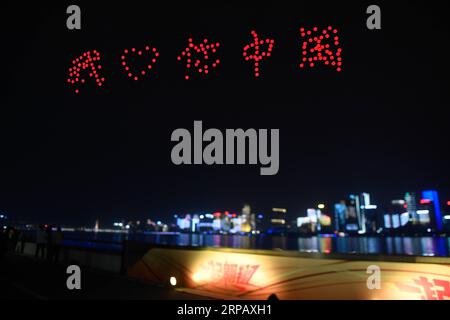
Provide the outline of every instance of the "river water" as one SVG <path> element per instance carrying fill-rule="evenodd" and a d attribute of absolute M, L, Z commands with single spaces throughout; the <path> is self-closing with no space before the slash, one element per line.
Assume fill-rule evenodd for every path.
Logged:
<path fill-rule="evenodd" d="M 421 256 L 439 256 L 446 257 L 450 256 L 450 237 L 346 237 L 324 236 L 302 237 L 291 236 L 243 235 L 190 234 L 177 233 L 173 234 L 154 233 L 136 234 L 102 233 L 88 232 L 64 232 L 65 243 L 120 250 L 122 240 L 133 240 L 155 244 L 177 246 L 219 247 L 253 249 L 275 249 L 290 250 L 302 252 L 357 254 L 375 254 Z"/>

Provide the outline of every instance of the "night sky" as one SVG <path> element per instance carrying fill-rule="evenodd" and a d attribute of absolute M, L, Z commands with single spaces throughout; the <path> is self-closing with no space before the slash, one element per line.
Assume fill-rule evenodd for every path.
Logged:
<path fill-rule="evenodd" d="M 351 1 L 317 2 L 296 1 L 296 6 L 265 6 L 261 4 L 245 7 L 192 4 L 183 8 L 175 3 L 161 8 L 154 1 L 130 2 L 77 2 L 82 11 L 82 30 L 73 32 L 66 28 L 66 3 L 52 7 L 37 0 L 33 5 L 13 2 L 3 14 L 2 51 L 8 55 L 3 62 L 6 91 L 0 107 L 0 209 L 8 213 L 11 219 L 93 226 L 96 217 L 105 225 L 116 218 L 145 219 L 165 219 L 175 214 L 203 210 L 239 210 L 248 202 L 256 212 L 266 212 L 273 207 L 287 207 L 292 218 L 304 213 L 307 208 L 320 202 L 333 203 L 353 192 L 370 192 L 377 205 L 401 197 L 405 192 L 432 188 L 440 191 L 442 200 L 450 197 L 449 85 L 446 45 L 450 37 L 443 2 L 415 1 L 376 1 L 382 10 L 382 30 L 369 31 L 366 27 L 366 7 L 373 2 Z M 193 132 L 193 120 L 202 120 L 204 128 L 257 128 L 280 128 L 280 170 L 277 176 L 259 176 L 260 165 L 208 166 L 174 166 L 170 160 L 172 130 L 184 127 Z M 329 26 L 338 27 L 343 51 L 343 73 L 324 67 L 302 70 L 298 66 L 301 55 L 300 27 Z M 205 78 L 197 77 L 189 81 L 184 80 L 184 65 L 176 60 L 191 36 L 196 42 L 206 37 L 221 44 L 218 54 L 222 64 Z M 105 84 L 101 89 L 87 84 L 77 96 L 66 82 L 71 61 L 85 51 L 95 49 L 101 53 Z M 149 77 L 137 82 L 128 79 L 120 64 L 123 48 L 156 46 L 161 55 Z M 262 62 L 260 80 L 253 77 L 252 65 L 242 58 L 242 47 L 251 41 L 250 30 L 256 30 L 261 36 L 276 39 L 272 56 Z"/>

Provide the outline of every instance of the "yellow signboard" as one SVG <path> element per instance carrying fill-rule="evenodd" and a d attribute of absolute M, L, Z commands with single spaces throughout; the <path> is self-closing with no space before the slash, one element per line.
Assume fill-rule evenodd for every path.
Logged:
<path fill-rule="evenodd" d="M 128 275 L 153 282 L 167 283 L 171 277 L 177 278 L 177 286 L 186 291 L 209 297 L 228 299 L 265 300 L 274 293 L 279 299 L 296 300 L 367 300 L 377 299 L 390 300 L 409 300 L 424 299 L 431 300 L 450 299 L 450 264 L 370 261 L 359 261 L 343 259 L 322 259 L 299 257 L 294 255 L 251 252 L 244 250 L 210 249 L 200 250 L 186 249 L 152 248 L 137 263 L 128 269 Z M 371 282 L 371 266 L 379 267 L 380 288 L 374 288 L 367 282 Z"/>

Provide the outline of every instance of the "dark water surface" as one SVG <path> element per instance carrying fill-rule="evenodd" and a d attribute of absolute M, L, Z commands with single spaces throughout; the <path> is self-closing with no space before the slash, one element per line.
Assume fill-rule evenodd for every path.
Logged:
<path fill-rule="evenodd" d="M 423 256 L 450 256 L 450 237 L 444 237 L 347 237 L 321 236 L 305 237 L 254 235 L 250 236 L 244 235 L 187 234 L 177 234 L 150 233 L 130 234 L 83 232 L 65 232 L 65 243 L 106 249 L 120 250 L 122 240 L 134 240 L 143 242 L 163 245 L 180 246 L 219 247 L 253 249 L 275 249 L 290 250 L 302 252 L 368 254 Z"/>

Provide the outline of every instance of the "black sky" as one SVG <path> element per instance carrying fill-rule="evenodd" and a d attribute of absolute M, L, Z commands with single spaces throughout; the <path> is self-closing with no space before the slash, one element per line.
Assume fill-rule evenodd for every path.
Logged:
<path fill-rule="evenodd" d="M 382 31 L 369 31 L 366 27 L 366 7 L 373 3 L 364 1 L 308 2 L 298 1 L 296 5 L 203 6 L 199 4 L 158 6 L 152 2 L 78 2 L 82 10 L 82 31 L 67 31 L 65 9 L 70 3 L 53 6 L 39 2 L 33 4 L 11 3 L 3 19 L 2 37 L 5 41 L 6 93 L 0 108 L 0 208 L 13 218 L 79 224 L 92 223 L 97 217 L 106 222 L 118 217 L 143 218 L 165 218 L 173 214 L 199 210 L 238 210 L 248 202 L 258 211 L 266 211 L 274 206 L 287 207 L 294 218 L 319 201 L 334 202 L 353 192 L 370 192 L 378 204 L 400 197 L 408 190 L 439 189 L 444 199 L 450 195 L 449 142 L 449 87 L 446 45 L 449 35 L 443 2 L 415 1 L 377 1 L 382 9 Z M 259 176 L 259 166 L 174 166 L 170 159 L 172 131 L 178 128 L 192 129 L 194 120 L 202 120 L 205 128 L 280 128 L 280 170 L 277 176 Z M 330 69 L 300 70 L 300 27 L 333 25 L 339 29 L 343 48 L 343 73 Z M 205 38 L 222 43 L 219 54 L 222 64 L 207 78 L 184 81 L 184 68 L 176 59 L 190 36 L 197 40 Z M 101 51 L 106 82 L 101 90 L 89 86 L 76 96 L 65 82 L 70 61 L 87 49 Z M 151 76 L 137 83 L 129 80 L 119 65 L 121 51 L 132 46 L 142 47 L 148 44 L 158 47 L 161 56 Z M 262 62 L 262 79 L 254 80 L 250 65 L 242 59 L 242 47 L 251 40 L 250 33 L 252 29 L 276 41 L 272 57 Z"/>

